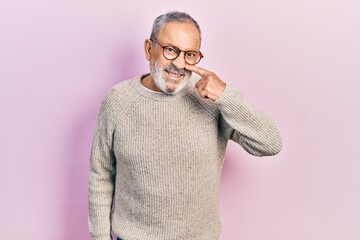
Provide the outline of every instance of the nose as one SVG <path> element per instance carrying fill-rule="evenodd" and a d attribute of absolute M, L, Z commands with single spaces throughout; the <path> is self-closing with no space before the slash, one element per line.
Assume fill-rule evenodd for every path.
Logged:
<path fill-rule="evenodd" d="M 181 52 L 179 56 L 172 61 L 173 65 L 176 65 L 174 66 L 178 69 L 184 69 L 186 64 L 184 56 L 184 52 Z"/>

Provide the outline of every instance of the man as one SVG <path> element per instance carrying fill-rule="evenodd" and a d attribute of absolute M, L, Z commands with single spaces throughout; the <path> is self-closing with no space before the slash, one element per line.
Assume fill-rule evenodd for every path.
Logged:
<path fill-rule="evenodd" d="M 212 240 L 218 239 L 221 231 L 218 208 L 219 188 L 225 148 L 229 139 L 238 143 L 251 155 L 262 156 L 277 154 L 281 148 L 281 138 L 275 125 L 266 115 L 258 111 L 242 97 L 240 92 L 222 81 L 215 73 L 196 66 L 203 56 L 199 50 L 201 43 L 201 33 L 197 22 L 188 14 L 180 12 L 170 12 L 160 16 L 155 20 L 150 39 L 145 40 L 144 46 L 146 58 L 150 63 L 150 73 L 117 84 L 108 93 L 101 104 L 92 147 L 89 181 L 89 228 L 93 240 L 109 240 L 111 230 L 122 240 L 173 240 L 177 239 Z"/>

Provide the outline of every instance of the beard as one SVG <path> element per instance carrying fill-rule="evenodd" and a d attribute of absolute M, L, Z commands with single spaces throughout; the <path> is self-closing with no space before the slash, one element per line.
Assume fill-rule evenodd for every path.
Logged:
<path fill-rule="evenodd" d="M 180 92 L 187 84 L 191 76 L 192 72 L 184 69 L 178 69 L 172 64 L 170 64 L 166 66 L 162 66 L 158 64 L 151 61 L 150 62 L 150 69 L 152 77 L 154 80 L 156 86 L 164 93 L 174 95 Z M 176 74 L 182 75 L 182 79 L 178 80 L 176 80 L 168 79 L 169 72 Z"/>

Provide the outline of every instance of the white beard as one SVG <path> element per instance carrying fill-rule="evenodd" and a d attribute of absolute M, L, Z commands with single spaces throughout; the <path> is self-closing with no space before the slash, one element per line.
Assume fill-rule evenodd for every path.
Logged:
<path fill-rule="evenodd" d="M 164 93 L 174 95 L 180 92 L 187 84 L 190 78 L 191 74 L 191 72 L 184 70 L 177 70 L 177 72 L 184 74 L 183 80 L 179 83 L 169 80 L 164 79 L 165 69 L 171 68 L 169 69 L 174 70 L 174 67 L 166 66 L 168 67 L 163 67 L 158 64 L 151 61 L 150 62 L 150 69 L 152 77 L 154 80 L 156 86 Z"/>

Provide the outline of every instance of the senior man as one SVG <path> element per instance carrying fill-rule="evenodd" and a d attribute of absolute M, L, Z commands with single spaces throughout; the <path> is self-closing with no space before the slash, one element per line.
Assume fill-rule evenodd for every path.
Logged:
<path fill-rule="evenodd" d="M 116 84 L 107 94 L 101 104 L 92 145 L 89 180 L 89 228 L 93 240 L 109 240 L 111 231 L 121 240 L 175 240 L 180 239 L 191 240 L 214 240 L 219 238 L 221 231 L 219 215 L 219 189 L 224 155 L 227 143 L 230 139 L 238 143 L 249 153 L 256 156 L 276 155 L 281 150 L 281 137 L 273 121 L 244 99 L 240 91 L 225 83 L 214 72 L 195 66 L 204 55 L 200 52 L 201 33 L 198 23 L 186 13 L 173 11 L 159 16 L 154 22 L 150 38 L 145 40 L 144 46 L 146 58 L 150 65 L 150 73 Z"/>

